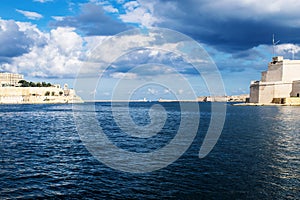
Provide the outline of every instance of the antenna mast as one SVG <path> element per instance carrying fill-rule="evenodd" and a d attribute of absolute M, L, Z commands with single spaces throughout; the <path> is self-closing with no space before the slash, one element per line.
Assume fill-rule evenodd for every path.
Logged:
<path fill-rule="evenodd" d="M 275 42 L 275 37 L 273 33 L 273 57 L 275 57 L 275 49 L 276 45 L 281 41 L 279 40 Z"/>

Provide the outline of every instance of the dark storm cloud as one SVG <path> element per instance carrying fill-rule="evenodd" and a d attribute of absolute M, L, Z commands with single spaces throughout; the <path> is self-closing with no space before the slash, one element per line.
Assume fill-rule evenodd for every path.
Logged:
<path fill-rule="evenodd" d="M 8 20 L 10 21 L 2 21 L 2 25 L 0 27 L 0 62 L 3 62 L 8 61 L 13 57 L 20 56 L 25 53 L 29 52 L 30 48 L 33 43 L 32 39 L 28 38 L 25 32 L 19 30 L 19 26 L 12 20 Z"/>
<path fill-rule="evenodd" d="M 83 4 L 81 8 L 81 13 L 77 16 L 70 16 L 64 17 L 64 19 L 60 21 L 51 22 L 50 25 L 55 27 L 62 26 L 74 27 L 81 31 L 87 35 L 89 36 L 94 35 L 113 35 L 126 30 L 129 28 L 127 25 L 115 19 L 114 19 L 110 16 L 106 15 L 102 7 L 102 6 L 97 5 L 90 3 L 86 3 L 88 4 Z"/>
<path fill-rule="evenodd" d="M 274 7 L 275 11 L 271 10 L 272 2 L 268 1 L 261 2 L 261 6 L 255 1 L 256 5 L 247 4 L 242 1 L 229 1 L 187 0 L 183 1 L 179 0 L 158 0 L 154 7 L 154 16 L 163 20 L 157 25 L 174 29 L 190 36 L 196 40 L 215 47 L 219 50 L 232 53 L 237 51 L 246 50 L 261 44 L 272 45 L 272 34 L 275 33 L 276 37 L 280 39 L 282 43 L 300 43 L 300 26 L 293 24 L 300 20 L 300 15 L 288 7 L 279 8 Z"/>
<path fill-rule="evenodd" d="M 11 58 L 7 57 L 0 56 L 0 71 L 3 71 L 2 67 L 1 69 L 2 64 L 9 63 L 11 63 Z"/>

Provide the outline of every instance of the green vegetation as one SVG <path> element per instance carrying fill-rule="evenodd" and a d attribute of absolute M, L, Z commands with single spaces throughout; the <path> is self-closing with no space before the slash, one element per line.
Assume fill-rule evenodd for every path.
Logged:
<path fill-rule="evenodd" d="M 41 82 L 43 83 L 37 82 L 39 83 L 29 82 L 25 80 L 21 80 L 19 81 L 20 87 L 51 87 L 52 85 L 51 83 Z"/>
<path fill-rule="evenodd" d="M 47 91 L 45 94 L 45 96 L 49 96 L 50 95 L 50 91 Z"/>

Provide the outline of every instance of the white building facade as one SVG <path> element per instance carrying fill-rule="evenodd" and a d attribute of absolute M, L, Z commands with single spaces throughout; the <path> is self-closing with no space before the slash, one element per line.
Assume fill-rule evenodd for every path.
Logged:
<path fill-rule="evenodd" d="M 24 80 L 24 76 L 20 74 L 6 73 L 0 73 L 0 104 L 20 104 L 53 103 L 83 103 L 83 101 L 80 97 L 76 95 L 75 89 L 69 89 L 66 83 L 63 89 L 59 84 L 52 85 L 45 87 L 41 86 L 33 87 L 27 86 L 29 87 L 20 87 L 19 81 Z"/>
<path fill-rule="evenodd" d="M 273 57 L 273 61 L 268 64 L 268 71 L 262 72 L 262 76 L 260 81 L 252 81 L 250 87 L 250 103 L 259 103 L 263 104 L 276 103 L 284 104 L 287 98 L 296 97 L 300 97 L 300 60 L 287 60 L 280 56 L 276 56 L 278 57 Z"/>
<path fill-rule="evenodd" d="M 0 87 L 5 86 L 18 86 L 20 80 L 24 80 L 24 76 L 20 74 L 8 73 L 4 72 L 6 73 L 0 73 Z"/>

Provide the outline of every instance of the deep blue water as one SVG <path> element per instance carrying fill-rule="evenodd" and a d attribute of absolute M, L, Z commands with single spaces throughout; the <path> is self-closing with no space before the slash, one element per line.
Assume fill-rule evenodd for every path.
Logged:
<path fill-rule="evenodd" d="M 130 173 L 112 169 L 96 159 L 85 147 L 77 131 L 73 116 L 72 105 L 0 105 L 0 199 L 75 199 L 79 198 L 90 199 L 238 199 L 299 199 L 300 189 L 300 107 L 238 107 L 228 104 L 225 124 L 221 135 L 215 147 L 206 158 L 199 159 L 198 154 L 210 121 L 210 103 L 200 103 L 200 124 L 197 135 L 190 147 L 178 160 L 166 167 L 156 171 L 145 173 Z M 181 114 L 188 115 L 192 118 L 196 113 L 192 111 L 181 113 L 177 103 L 166 103 L 162 104 L 167 111 L 167 120 L 161 131 L 156 135 L 150 138 L 138 138 L 130 137 L 120 129 L 114 121 L 109 103 L 96 103 L 96 116 L 99 123 L 110 140 L 117 146 L 132 152 L 145 153 L 158 150 L 168 143 L 175 136 L 178 129 Z M 151 122 L 148 112 L 152 103 L 136 103 L 130 105 L 130 114 L 136 124 L 145 126 Z M 82 104 L 81 108 L 84 116 L 84 108 L 90 104 Z M 118 104 L 121 112 L 125 104 Z M 134 163 L 127 163 L 133 167 Z"/>

